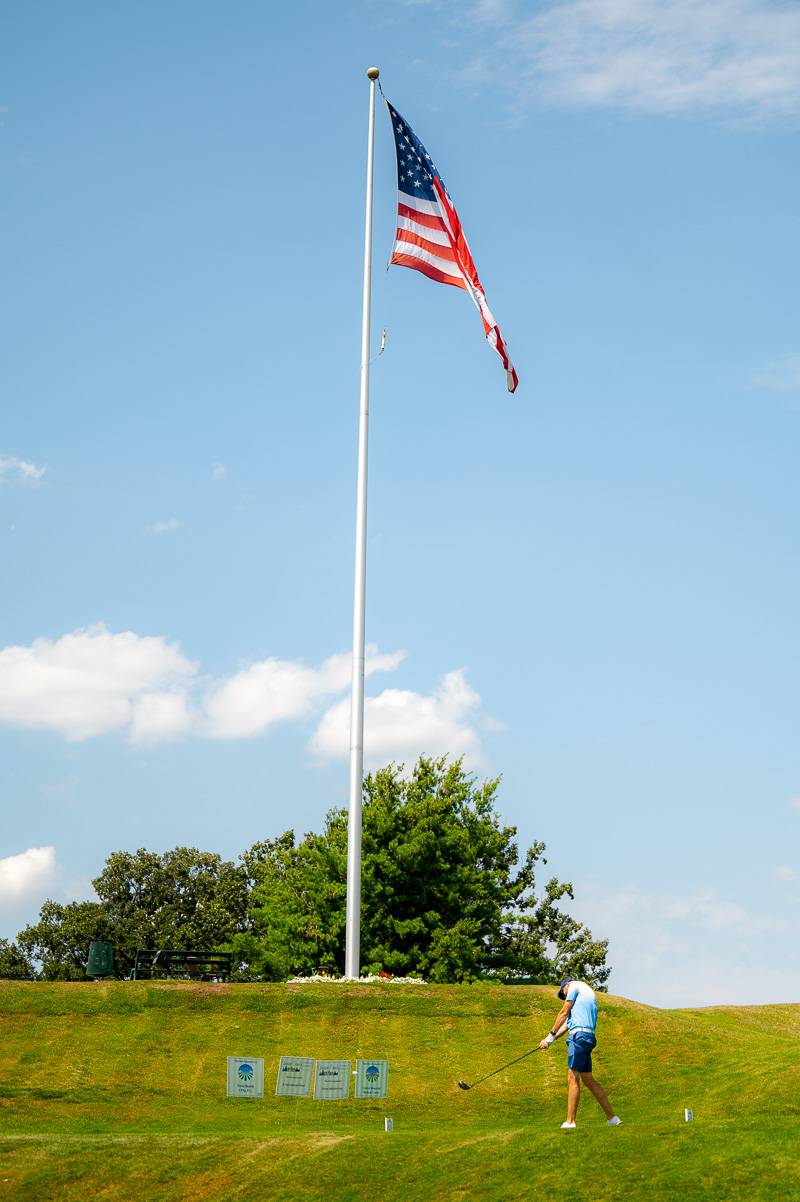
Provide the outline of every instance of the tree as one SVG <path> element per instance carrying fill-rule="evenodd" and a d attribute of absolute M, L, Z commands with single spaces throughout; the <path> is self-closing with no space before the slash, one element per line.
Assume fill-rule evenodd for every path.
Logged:
<path fill-rule="evenodd" d="M 38 922 L 21 931 L 18 942 L 28 956 L 41 964 L 41 976 L 47 980 L 83 978 L 89 941 L 106 939 L 114 945 L 114 965 L 117 976 L 126 976 L 132 970 L 136 948 L 198 948 L 221 951 L 243 924 L 247 908 L 247 880 L 243 868 L 212 853 L 179 847 L 160 855 L 141 849 L 134 853 L 118 851 L 109 856 L 100 875 L 92 883 L 100 901 L 64 905 L 48 900 L 43 904 Z"/>
<path fill-rule="evenodd" d="M 65 905 L 48 899 L 42 904 L 38 922 L 28 926 L 18 935 L 17 942 L 24 955 L 30 960 L 39 964 L 39 977 L 47 981 L 84 979 L 89 942 L 112 939 L 110 922 L 104 906 L 94 902 L 75 902 Z"/>
<path fill-rule="evenodd" d="M 320 969 L 336 973 L 343 962 L 346 880 L 346 829 L 343 846 L 338 828 L 338 811 L 330 813 L 324 835 L 308 834 L 297 846 L 292 830 L 275 839 L 257 843 L 241 857 L 249 884 L 250 908 L 245 931 L 234 936 L 231 945 L 241 975 L 268 980 L 285 980 L 288 976 Z"/>
<path fill-rule="evenodd" d="M 517 903 L 526 882 L 514 869 L 518 857 L 514 828 L 501 825 L 493 803 L 499 782 L 494 779 L 479 785 L 464 771 L 462 762 L 421 758 L 408 779 L 393 765 L 366 778 L 364 808 L 362 958 L 370 970 L 381 969 L 400 975 L 418 973 L 433 981 L 471 980 L 479 976 L 488 946 L 501 935 L 504 908 Z"/>
<path fill-rule="evenodd" d="M 558 904 L 564 896 L 574 901 L 572 882 L 561 883 L 555 877 L 548 881 L 540 898 L 533 891 L 533 869 L 537 861 L 546 862 L 543 856 L 544 844 L 535 843 L 528 853 L 531 871 L 531 888 L 522 898 L 516 912 L 506 913 L 500 938 L 492 944 L 487 963 L 490 973 L 513 980 L 517 976 L 547 984 L 569 977 L 581 979 L 599 989 L 605 989 L 611 970 L 606 963 L 608 940 L 595 940 L 590 930 L 559 909 Z"/>
<path fill-rule="evenodd" d="M 0 938 L 0 979 L 13 980 L 34 980 L 34 971 L 32 963 L 19 948 L 16 944 Z"/>
<path fill-rule="evenodd" d="M 188 948 L 217 949 L 228 942 L 241 924 L 245 915 L 247 882 L 242 868 L 216 854 L 191 848 L 178 847 L 161 855 L 140 849 L 135 853 L 116 852 L 109 856 L 102 873 L 92 882 L 96 892 L 105 907 L 113 928 L 115 947 L 119 947 L 126 968 L 131 967 L 136 948 Z"/>
<path fill-rule="evenodd" d="M 557 907 L 562 896 L 572 897 L 572 886 L 552 878 L 539 898 L 534 888 L 537 863 L 545 864 L 543 843 L 534 843 L 519 865 L 515 828 L 501 825 L 495 806 L 498 779 L 477 784 L 459 761 L 421 757 L 409 777 L 393 764 L 367 777 L 364 782 L 362 864 L 361 961 L 367 971 L 404 975 L 419 974 L 433 981 L 470 981 L 486 975 L 526 976 L 550 982 L 566 967 L 601 987 L 610 974 L 605 964 L 607 945 Z M 271 981 L 320 968 L 343 972 L 348 814 L 342 808 L 329 811 L 322 835 L 308 834 L 298 843 L 290 830 L 275 840 L 255 845 L 243 858 L 251 889 L 251 906 L 247 932 L 235 937 L 233 946 L 255 974 Z"/>

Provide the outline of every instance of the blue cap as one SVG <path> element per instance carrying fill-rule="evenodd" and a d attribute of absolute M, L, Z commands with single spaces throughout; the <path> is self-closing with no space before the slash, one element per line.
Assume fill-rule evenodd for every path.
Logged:
<path fill-rule="evenodd" d="M 566 986 L 570 983 L 573 978 L 570 977 L 563 980 L 560 984 L 558 992 L 558 997 L 563 1000 L 565 999 L 565 994 L 564 990 Z"/>

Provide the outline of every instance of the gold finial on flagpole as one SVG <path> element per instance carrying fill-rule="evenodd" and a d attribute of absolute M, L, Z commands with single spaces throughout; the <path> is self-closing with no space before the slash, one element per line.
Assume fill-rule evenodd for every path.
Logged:
<path fill-rule="evenodd" d="M 376 67 L 370 67 L 367 71 L 367 75 L 370 80 L 377 80 L 379 77 L 379 69 Z"/>

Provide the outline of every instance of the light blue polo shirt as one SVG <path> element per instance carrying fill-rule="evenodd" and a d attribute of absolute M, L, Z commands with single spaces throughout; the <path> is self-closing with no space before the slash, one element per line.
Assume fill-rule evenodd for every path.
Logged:
<path fill-rule="evenodd" d="M 571 1031 L 577 1027 L 589 1028 L 593 1031 L 596 1025 L 598 1010 L 598 1006 L 594 990 L 584 982 L 578 981 L 571 981 L 567 989 L 566 1000 L 574 1002 L 568 1017 L 568 1030 Z"/>

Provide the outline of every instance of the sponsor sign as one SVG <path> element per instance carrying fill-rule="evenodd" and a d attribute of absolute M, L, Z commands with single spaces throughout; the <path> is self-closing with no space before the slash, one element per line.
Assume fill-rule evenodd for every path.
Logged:
<path fill-rule="evenodd" d="M 227 1096 L 243 1098 L 264 1098 L 264 1058 L 252 1057 L 240 1057 L 228 1056 L 227 1061 Z"/>
<path fill-rule="evenodd" d="M 351 1066 L 351 1060 L 318 1060 L 316 1067 L 314 1093 L 314 1098 L 318 1100 L 343 1100 L 349 1097 Z"/>
<path fill-rule="evenodd" d="M 276 1090 L 276 1096 L 295 1096 L 306 1097 L 310 1096 L 313 1078 L 314 1058 L 291 1056 L 281 1056 L 278 1070 Z"/>
<path fill-rule="evenodd" d="M 355 1093 L 357 1098 L 386 1098 L 388 1091 L 388 1061 L 375 1059 L 357 1059 L 356 1064 L 356 1088 Z"/>

